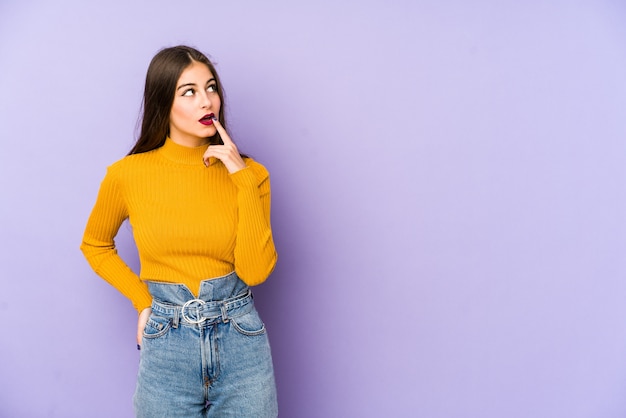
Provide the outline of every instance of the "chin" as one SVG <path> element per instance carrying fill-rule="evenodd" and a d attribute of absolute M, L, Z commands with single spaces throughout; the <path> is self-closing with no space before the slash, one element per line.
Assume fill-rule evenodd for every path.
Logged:
<path fill-rule="evenodd" d="M 207 138 L 215 136 L 218 134 L 217 130 L 214 126 L 210 126 L 203 130 L 203 131 L 201 135 L 202 137 Z"/>

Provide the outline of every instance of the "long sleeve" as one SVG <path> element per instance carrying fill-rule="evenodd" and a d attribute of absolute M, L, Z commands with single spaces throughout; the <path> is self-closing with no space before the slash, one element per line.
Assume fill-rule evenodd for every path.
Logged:
<path fill-rule="evenodd" d="M 254 162 L 245 168 L 232 174 L 231 178 L 237 187 L 238 215 L 237 235 L 234 253 L 235 259 L 235 271 L 241 279 L 249 285 L 256 285 L 264 282 L 274 269 L 277 259 L 270 222 L 270 212 L 271 192 L 269 174 L 263 166 Z"/>
<path fill-rule="evenodd" d="M 146 286 L 134 272 L 127 265 L 118 254 L 115 245 L 114 239 L 123 221 L 129 216 L 121 188 L 113 170 L 110 167 L 101 185 L 97 199 L 88 221 L 80 248 L 93 270 L 130 300 L 137 312 L 151 305 L 151 297 Z"/>

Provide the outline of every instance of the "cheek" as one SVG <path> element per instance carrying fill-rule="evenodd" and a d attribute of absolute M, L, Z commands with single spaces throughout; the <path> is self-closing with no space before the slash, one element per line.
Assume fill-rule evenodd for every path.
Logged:
<path fill-rule="evenodd" d="M 186 112 L 184 108 L 180 106 L 173 106 L 170 113 L 170 123 L 173 124 L 179 124 L 185 120 L 186 116 Z"/>

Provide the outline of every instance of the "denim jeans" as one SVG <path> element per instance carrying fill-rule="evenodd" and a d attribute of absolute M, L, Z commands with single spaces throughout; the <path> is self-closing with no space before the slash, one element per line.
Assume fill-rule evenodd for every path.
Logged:
<path fill-rule="evenodd" d="M 136 416 L 142 418 L 205 417 L 274 417 L 278 415 L 275 383 L 269 342 L 265 327 L 254 306 L 251 290 L 233 273 L 226 276 L 203 281 L 197 299 L 185 285 L 148 282 L 149 291 L 153 297 L 152 312 L 144 331 L 134 404 Z"/>

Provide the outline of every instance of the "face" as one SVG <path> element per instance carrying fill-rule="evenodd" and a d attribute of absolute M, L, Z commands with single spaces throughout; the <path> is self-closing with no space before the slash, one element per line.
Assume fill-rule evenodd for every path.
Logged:
<path fill-rule="evenodd" d="M 208 143 L 208 137 L 215 135 L 217 131 L 210 117 L 212 116 L 219 117 L 221 102 L 217 90 L 217 85 L 213 75 L 205 64 L 195 61 L 183 71 L 176 85 L 175 96 L 170 114 L 170 138 L 175 142 L 182 145 L 193 147 Z"/>

